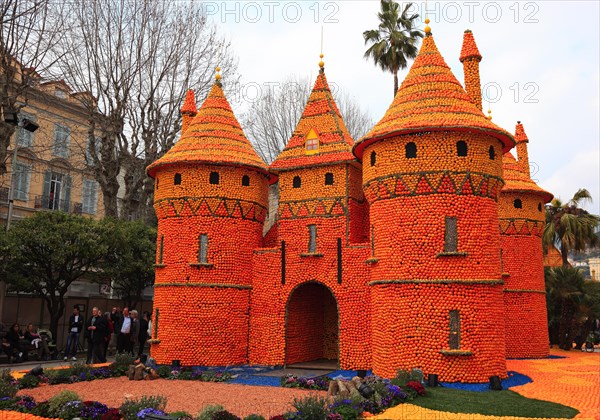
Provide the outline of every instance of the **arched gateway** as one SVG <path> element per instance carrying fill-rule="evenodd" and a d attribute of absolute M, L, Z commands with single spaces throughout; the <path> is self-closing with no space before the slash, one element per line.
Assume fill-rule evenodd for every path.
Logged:
<path fill-rule="evenodd" d="M 286 306 L 286 328 L 285 361 L 286 365 L 322 359 L 337 360 L 339 351 L 339 320 L 337 302 L 330 289 L 320 283 L 310 282 L 296 287 L 291 293 Z"/>

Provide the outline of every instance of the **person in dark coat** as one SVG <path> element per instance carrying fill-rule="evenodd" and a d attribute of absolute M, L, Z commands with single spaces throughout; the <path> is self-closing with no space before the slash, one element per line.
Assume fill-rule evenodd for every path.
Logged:
<path fill-rule="evenodd" d="M 76 361 L 77 348 L 79 336 L 84 326 L 83 317 L 80 313 L 79 305 L 74 305 L 72 314 L 69 319 L 68 330 L 67 343 L 64 352 L 64 361 L 68 360 L 70 354 L 73 361 Z"/>
<path fill-rule="evenodd" d="M 148 332 L 150 317 L 149 311 L 144 311 L 142 317 L 139 322 L 140 322 L 139 343 L 138 357 L 144 353 L 144 349 L 146 342 L 148 338 Z"/>
<path fill-rule="evenodd" d="M 94 307 L 92 311 L 92 316 L 86 324 L 85 332 L 88 343 L 87 359 L 86 364 L 96 363 L 102 363 L 106 362 L 103 352 L 104 345 L 106 334 L 108 327 L 105 319 L 99 311 L 97 307 Z"/>
<path fill-rule="evenodd" d="M 23 345 L 24 337 L 19 327 L 19 323 L 14 323 L 6 334 L 5 339 L 8 345 L 6 349 L 6 353 L 10 356 L 15 356 L 15 362 L 19 362 L 27 359 L 27 355 L 25 349 Z"/>
<path fill-rule="evenodd" d="M 131 328 L 130 341 L 129 345 L 128 352 L 135 355 L 135 348 L 139 341 L 140 325 L 138 317 L 138 313 L 137 310 L 133 310 L 130 312 L 131 320 Z"/>

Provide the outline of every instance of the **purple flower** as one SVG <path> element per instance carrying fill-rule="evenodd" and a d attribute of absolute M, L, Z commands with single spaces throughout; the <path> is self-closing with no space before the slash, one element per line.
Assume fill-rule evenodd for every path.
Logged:
<path fill-rule="evenodd" d="M 145 419 L 146 415 L 150 414 L 161 415 L 165 415 L 165 413 L 163 411 L 157 410 L 153 408 L 147 408 L 140 411 L 135 416 L 141 419 Z"/>

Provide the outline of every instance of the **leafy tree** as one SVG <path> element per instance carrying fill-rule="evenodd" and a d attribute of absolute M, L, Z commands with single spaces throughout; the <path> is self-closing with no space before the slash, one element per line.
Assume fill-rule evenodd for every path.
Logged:
<path fill-rule="evenodd" d="M 105 220 L 105 224 L 110 227 L 111 235 L 111 241 L 110 250 L 100 266 L 102 273 L 100 277 L 111 282 L 113 292 L 126 302 L 128 308 L 134 308 L 142 298 L 142 293 L 145 288 L 154 284 L 154 267 L 156 248 L 156 229 L 150 227 L 139 221 L 131 222 L 119 220 Z"/>
<path fill-rule="evenodd" d="M 408 67 L 408 59 L 414 59 L 418 53 L 417 43 L 424 36 L 424 32 L 415 28 L 415 21 L 419 18 L 418 14 L 409 15 L 409 11 L 414 4 L 408 2 L 400 14 L 400 8 L 398 3 L 392 0 L 381 0 L 378 16 L 380 22 L 377 29 L 363 31 L 364 44 L 371 44 L 364 54 L 365 59 L 372 58 L 375 64 L 380 66 L 382 70 L 391 72 L 394 76 L 394 97 L 398 89 L 398 70 Z"/>
<path fill-rule="evenodd" d="M 14 224 L 5 235 L 0 248 L 0 273 L 14 290 L 34 293 L 44 298 L 50 317 L 50 330 L 56 338 L 58 323 L 64 312 L 65 306 L 65 295 L 70 285 L 95 270 L 99 262 L 107 254 L 109 233 L 102 225 L 92 219 L 60 212 L 39 212 Z"/>
<path fill-rule="evenodd" d="M 585 280 L 579 269 L 568 267 L 558 267 L 546 270 L 546 284 L 548 315 L 551 343 L 558 343 L 560 348 L 567 350 L 571 349 L 574 340 L 579 350 L 591 330 L 593 320 L 600 318 L 600 283 L 589 280 Z"/>
<path fill-rule="evenodd" d="M 567 202 L 563 203 L 557 198 L 553 199 L 551 203 L 546 206 L 546 224 L 543 236 L 544 247 L 547 251 L 548 246 L 559 244 L 563 263 L 563 267 L 568 267 L 568 255 L 570 251 L 583 251 L 589 247 L 599 246 L 600 240 L 596 232 L 595 232 L 600 223 L 600 217 L 589 213 L 585 210 L 579 207 L 581 203 L 592 200 L 591 196 L 586 189 L 579 189 L 571 199 Z"/>

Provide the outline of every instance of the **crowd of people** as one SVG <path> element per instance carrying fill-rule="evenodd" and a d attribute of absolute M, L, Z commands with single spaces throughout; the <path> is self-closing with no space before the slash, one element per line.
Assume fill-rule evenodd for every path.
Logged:
<path fill-rule="evenodd" d="M 152 325 L 150 313 L 145 311 L 139 316 L 138 311 L 130 310 L 126 307 L 121 311 L 119 307 L 113 307 L 111 312 L 102 313 L 97 307 L 93 308 L 90 317 L 86 320 L 80 312 L 79 306 L 75 305 L 69 318 L 67 329 L 67 338 L 63 356 L 64 361 L 70 360 L 76 361 L 79 341 L 82 332 L 87 345 L 86 363 L 106 363 L 106 356 L 116 353 L 128 353 L 139 357 L 143 353 L 147 340 L 151 337 Z M 8 355 L 10 364 L 28 360 L 29 351 L 37 350 L 39 360 L 49 360 L 52 356 L 50 349 L 50 338 L 48 334 L 40 334 L 34 324 L 29 324 L 23 332 L 18 323 L 14 323 L 2 339 L 1 343 L 2 351 Z"/>

